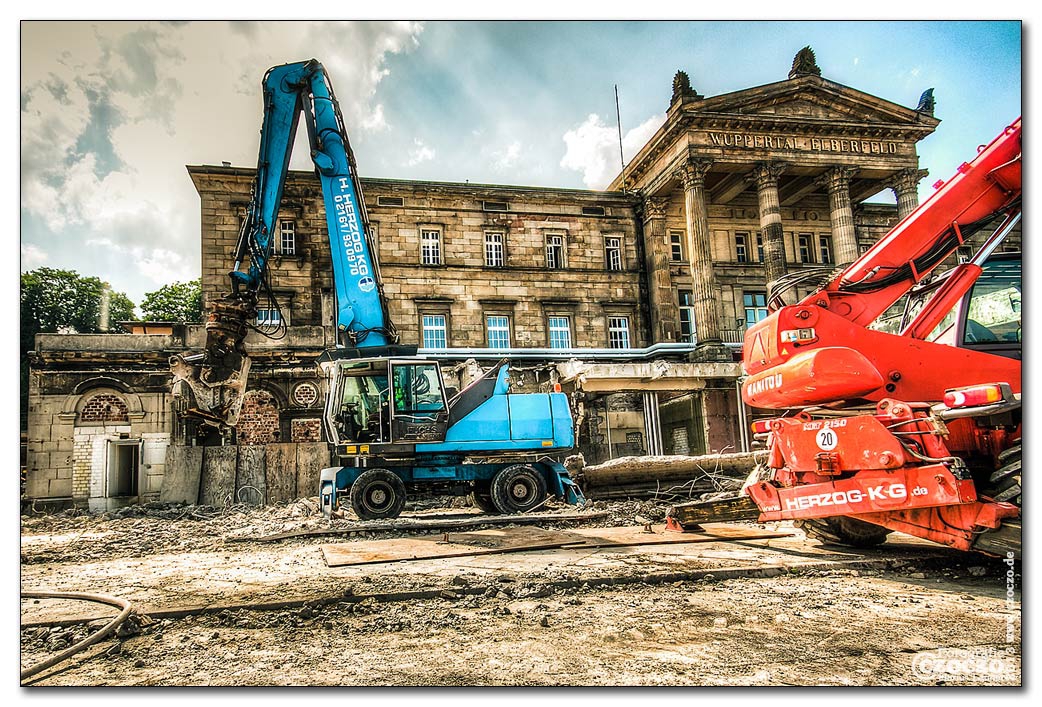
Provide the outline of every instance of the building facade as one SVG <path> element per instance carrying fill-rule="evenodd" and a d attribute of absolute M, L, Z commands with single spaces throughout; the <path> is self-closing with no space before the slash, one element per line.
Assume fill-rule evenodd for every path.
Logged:
<path fill-rule="evenodd" d="M 917 186 L 924 176 L 915 146 L 938 126 L 929 92 L 911 109 L 822 78 L 811 51 L 800 51 L 786 80 L 714 97 L 700 96 L 682 71 L 675 76 L 666 121 L 605 191 L 362 178 L 361 182 L 379 257 L 384 293 L 402 341 L 442 355 L 463 380 L 467 368 L 505 353 L 534 352 L 517 360 L 515 381 L 522 386 L 564 381 L 576 402 L 580 448 L 590 461 L 633 453 L 700 453 L 742 448 L 744 412 L 738 393 L 739 345 L 745 328 L 767 315 L 770 283 L 790 302 L 811 291 L 826 274 L 857 257 L 917 204 Z M 238 432 L 239 445 L 321 441 L 321 382 L 313 362 L 335 340 L 332 272 L 320 184 L 312 173 L 289 173 L 271 263 L 272 302 L 261 302 L 257 326 L 287 325 L 285 338 L 272 341 L 252 332 L 247 341 L 255 362 Z M 80 364 L 39 349 L 30 417 L 29 469 L 32 494 L 83 498 L 84 488 L 73 481 L 75 435 L 60 425 L 80 427 L 88 401 L 59 400 L 58 368 Z M 225 294 L 244 208 L 249 202 L 254 169 L 200 165 L 187 167 L 201 204 L 202 289 L 208 302 Z M 202 333 L 190 326 L 180 341 L 156 341 L 157 355 L 128 361 L 117 352 L 111 365 L 93 360 L 94 389 L 144 413 L 141 430 L 159 430 L 175 443 L 188 441 L 168 394 L 152 403 L 129 403 L 127 395 L 141 395 L 134 375 L 161 375 L 166 353 L 202 347 Z M 635 357 L 633 352 L 687 341 L 683 355 Z M 897 205 L 865 200 L 891 189 Z M 160 482 L 154 478 L 140 488 L 144 497 Z M 573 375 L 554 362 L 571 359 Z M 48 419 L 41 411 L 62 408 Z M 102 383 L 123 380 L 126 388 Z"/>

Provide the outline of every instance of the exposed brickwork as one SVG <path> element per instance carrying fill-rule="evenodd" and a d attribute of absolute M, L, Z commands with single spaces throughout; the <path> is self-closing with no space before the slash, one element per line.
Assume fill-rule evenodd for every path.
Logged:
<path fill-rule="evenodd" d="M 118 396 L 114 394 L 103 393 L 92 396 L 82 407 L 79 419 L 81 423 L 96 422 L 128 422 L 128 411 L 125 402 Z"/>
<path fill-rule="evenodd" d="M 313 384 L 309 382 L 304 382 L 296 386 L 293 391 L 293 402 L 302 407 L 312 407 L 319 401 L 319 393 L 317 387 Z"/>
<path fill-rule="evenodd" d="M 238 435 L 238 441 L 240 445 L 262 445 L 282 441 L 278 439 L 279 423 L 279 411 L 274 397 L 266 391 L 250 391 L 245 395 L 237 427 Z"/>
<path fill-rule="evenodd" d="M 291 442 L 316 442 L 321 441 L 321 421 L 318 419 L 294 419 L 291 424 Z"/>

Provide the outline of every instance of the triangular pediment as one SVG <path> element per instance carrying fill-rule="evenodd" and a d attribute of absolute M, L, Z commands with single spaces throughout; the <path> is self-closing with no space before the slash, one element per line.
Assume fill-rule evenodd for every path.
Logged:
<path fill-rule="evenodd" d="M 815 76 L 806 76 L 799 78 L 692 101 L 685 101 L 680 111 L 685 115 L 694 117 L 700 114 L 718 114 L 800 121 L 906 125 L 911 123 L 936 122 L 933 118 L 887 100 Z"/>

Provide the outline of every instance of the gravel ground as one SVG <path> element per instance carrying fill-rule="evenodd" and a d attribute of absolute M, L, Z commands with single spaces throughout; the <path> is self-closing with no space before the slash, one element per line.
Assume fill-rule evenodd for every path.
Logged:
<path fill-rule="evenodd" d="M 591 587 L 587 585 L 553 589 L 522 572 L 460 572 L 436 598 L 380 603 L 372 598 L 308 604 L 274 612 L 243 608 L 169 619 L 135 618 L 121 632 L 27 682 L 36 685 L 999 685 L 1020 685 L 1020 575 L 1016 574 L 1015 604 L 1006 602 L 1006 566 L 999 560 L 947 552 L 917 561 L 914 546 L 882 569 L 793 570 L 772 576 Z M 98 516 L 64 514 L 22 518 L 22 557 L 27 569 L 75 579 L 77 570 L 159 553 L 170 558 L 170 582 L 177 582 L 179 558 L 220 546 L 227 536 L 274 533 L 322 522 L 302 502 L 266 509 L 144 508 Z M 33 665 L 78 641 L 103 622 L 23 627 L 20 637 L 22 667 Z M 661 521 L 667 508 L 642 501 L 591 505 L 610 513 L 603 526 Z M 263 549 L 273 553 L 315 552 L 314 541 L 286 541 Z M 631 573 L 652 571 L 663 558 L 652 554 L 618 565 Z M 421 506 L 409 510 L 414 515 L 462 513 L 465 509 Z M 40 608 L 30 600 L 23 600 L 23 611 Z M 317 564 L 299 570 L 314 575 Z M 384 577 L 401 573 L 385 567 Z"/>

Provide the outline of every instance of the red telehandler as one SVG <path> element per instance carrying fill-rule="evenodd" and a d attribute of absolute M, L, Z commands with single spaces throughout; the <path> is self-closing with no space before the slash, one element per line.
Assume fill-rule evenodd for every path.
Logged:
<path fill-rule="evenodd" d="M 856 261 L 830 277 L 820 289 L 792 305 L 777 304 L 772 314 L 748 329 L 743 346 L 743 399 L 754 408 L 784 411 L 783 416 L 754 422 L 753 433 L 767 441 L 768 459 L 747 480 L 739 503 L 724 504 L 733 519 L 742 503 L 761 521 L 795 520 L 811 535 L 828 542 L 864 547 L 882 543 L 891 531 L 899 531 L 963 550 L 1019 556 L 1021 480 L 1021 263 L 1019 254 L 997 253 L 997 247 L 1020 220 L 1022 188 L 1021 122 L 1018 118 L 930 197 Z M 938 276 L 935 269 L 971 239 L 981 245 L 970 259 Z M 672 516 L 680 526 L 713 518 L 677 507 Z M 879 321 L 903 306 L 898 326 L 887 332 Z M 771 297 L 776 303 L 784 283 L 777 283 Z"/>

